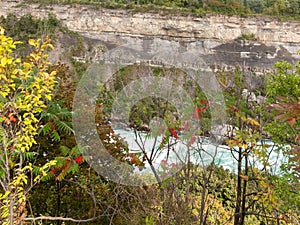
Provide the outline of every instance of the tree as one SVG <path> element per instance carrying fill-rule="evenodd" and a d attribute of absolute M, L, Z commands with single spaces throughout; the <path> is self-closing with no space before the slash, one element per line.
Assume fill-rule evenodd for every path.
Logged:
<path fill-rule="evenodd" d="M 248 0 L 248 5 L 252 12 L 253 11 L 255 13 L 262 13 L 263 11 L 264 6 L 265 8 L 264 4 L 265 4 L 263 0 Z"/>
<path fill-rule="evenodd" d="M 264 100 L 260 105 L 257 96 L 258 91 L 256 88 L 256 94 L 246 89 L 246 85 L 243 72 L 238 69 L 237 70 L 227 74 L 223 71 L 218 75 L 221 85 L 225 88 L 224 92 L 227 97 L 229 122 L 234 128 L 233 132 L 229 133 L 227 144 L 237 164 L 236 188 L 234 222 L 235 225 L 242 225 L 246 223 L 247 219 L 254 215 L 260 221 L 268 222 L 275 221 L 284 221 L 288 212 L 284 206 L 286 200 L 280 187 L 284 187 L 286 191 L 290 193 L 289 196 L 293 196 L 294 186 L 299 184 L 293 179 L 293 185 L 288 179 L 274 175 L 270 172 L 271 165 L 269 160 L 272 152 L 283 148 L 277 143 L 282 143 L 281 137 L 272 136 L 275 143 L 265 143 L 265 139 L 271 136 L 266 132 L 267 128 L 266 124 L 273 124 L 274 120 L 274 114 L 265 116 L 266 112 L 264 103 L 268 97 L 272 102 L 277 100 L 273 97 L 282 92 L 291 96 L 296 94 L 300 90 L 295 86 L 299 85 L 296 77 L 288 72 L 293 67 L 286 63 L 278 63 L 274 66 L 279 69 L 278 73 L 270 78 L 270 82 L 267 87 L 267 91 L 261 89 L 261 94 L 265 95 Z M 291 143 L 292 138 L 281 130 L 273 129 L 284 136 L 289 137 L 285 143 Z M 295 110 L 295 104 L 290 104 L 286 111 Z M 296 216 L 291 212 L 293 219 L 289 219 L 297 224 Z M 294 121 L 294 117 L 287 116 L 291 113 L 286 113 L 284 116 Z M 297 198 L 293 201 L 293 205 L 297 205 Z M 285 187 L 283 184 L 284 179 L 286 182 Z M 257 162 L 262 166 L 257 167 Z M 279 82 L 273 80 L 278 78 Z M 278 183 L 280 186 L 274 186 Z"/>
<path fill-rule="evenodd" d="M 20 224 L 22 220 L 26 217 L 26 201 L 29 192 L 47 173 L 51 167 L 55 164 L 54 160 L 48 162 L 43 165 L 34 166 L 31 162 L 35 155 L 31 150 L 36 143 L 35 137 L 41 124 L 39 122 L 39 115 L 47 108 L 47 102 L 51 100 L 55 81 L 55 70 L 48 74 L 47 70 L 50 64 L 47 60 L 48 54 L 46 52 L 54 47 L 50 44 L 50 38 L 43 41 L 40 39 L 36 40 L 30 39 L 29 44 L 33 47 L 33 51 L 23 60 L 15 57 L 14 52 L 17 46 L 21 42 L 15 42 L 9 37 L 5 36 L 3 28 L 0 28 L 0 57 L 1 61 L 0 66 L 0 182 L 2 189 L 0 193 L 0 209 L 1 207 L 0 221 L 4 224 Z"/>
<path fill-rule="evenodd" d="M 300 164 L 299 157 L 300 133 L 299 129 L 300 125 L 300 98 L 299 100 L 300 92 L 300 61 L 297 62 L 295 66 L 285 61 L 277 63 L 274 65 L 277 71 L 269 76 L 269 81 L 267 87 L 267 93 L 269 97 L 269 112 L 272 117 L 275 117 L 275 120 L 271 121 L 267 124 L 266 129 L 279 144 L 287 144 L 291 145 L 291 150 L 286 152 L 286 153 L 291 155 L 290 160 L 290 165 L 298 174 L 298 178 L 300 175 Z"/>

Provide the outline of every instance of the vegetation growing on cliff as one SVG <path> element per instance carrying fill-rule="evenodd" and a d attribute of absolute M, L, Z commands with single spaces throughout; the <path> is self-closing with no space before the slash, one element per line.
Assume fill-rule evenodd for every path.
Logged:
<path fill-rule="evenodd" d="M 299 1 L 295 0 L 223 0 L 178 0 L 174 1 L 162 0 L 94 0 L 44 0 L 41 4 L 50 4 L 54 3 L 63 4 L 73 4 L 77 3 L 82 4 L 91 4 L 114 9 L 121 8 L 132 9 L 133 11 L 156 12 L 162 10 L 166 13 L 180 13 L 184 15 L 203 15 L 208 13 L 212 13 L 247 16 L 254 14 L 260 14 L 292 19 L 299 19 L 300 7 Z M 41 3 L 40 1 L 32 0 L 27 0 L 25 1 Z"/>

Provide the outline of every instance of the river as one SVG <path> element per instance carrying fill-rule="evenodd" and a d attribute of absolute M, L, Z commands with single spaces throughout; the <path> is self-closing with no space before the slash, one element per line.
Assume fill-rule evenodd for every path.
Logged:
<path fill-rule="evenodd" d="M 210 142 L 208 138 L 198 137 L 196 142 L 188 148 L 185 141 L 179 136 L 179 139 L 172 138 L 168 141 L 171 143 L 169 147 L 164 149 L 158 150 L 163 137 L 158 135 L 156 142 L 154 137 L 150 137 L 146 134 L 142 132 L 137 132 L 138 136 L 131 130 L 114 129 L 115 133 L 120 135 L 127 144 L 131 153 L 141 152 L 142 147 L 146 152 L 148 157 L 152 158 L 155 169 L 159 171 L 163 170 L 163 164 L 173 165 L 176 164 L 185 164 L 189 161 L 194 164 L 204 166 L 209 164 L 213 161 L 217 165 L 229 170 L 235 174 L 237 171 L 237 160 L 234 158 L 237 157 L 237 153 L 231 152 L 228 146 L 224 145 L 217 145 Z M 283 155 L 282 150 L 279 150 L 273 142 L 269 140 L 262 141 L 269 146 L 266 149 L 269 165 L 265 167 L 271 174 L 281 174 L 280 166 L 287 161 L 287 157 Z M 250 153 L 249 160 L 250 166 L 260 169 L 264 168 L 263 164 L 259 161 L 257 157 Z M 151 171 L 150 166 L 147 162 L 141 173 Z M 261 141 L 256 144 L 261 146 Z"/>

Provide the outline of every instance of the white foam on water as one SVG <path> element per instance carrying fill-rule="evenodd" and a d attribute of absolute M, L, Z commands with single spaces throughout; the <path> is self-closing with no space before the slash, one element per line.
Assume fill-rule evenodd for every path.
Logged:
<path fill-rule="evenodd" d="M 154 145 L 155 145 L 154 150 L 158 148 L 162 140 L 163 136 L 158 136 L 155 144 L 155 139 L 142 132 L 137 132 L 141 138 L 137 137 L 133 131 L 129 130 L 115 129 L 115 133 L 120 135 L 128 145 L 129 151 L 133 153 L 142 152 L 140 146 L 142 146 L 146 152 L 148 157 L 152 156 L 156 153 L 155 157 L 153 159 L 153 166 L 158 171 L 163 171 L 162 162 L 167 162 L 168 165 L 175 164 L 185 165 L 189 161 L 196 165 L 204 166 L 209 165 L 213 160 L 216 165 L 229 170 L 234 173 L 237 173 L 237 162 L 238 152 L 231 152 L 229 147 L 225 145 L 217 145 L 210 143 L 208 139 L 201 137 L 196 138 L 198 141 L 188 148 L 180 139 L 172 146 L 170 148 L 156 151 L 152 151 Z M 265 168 L 273 174 L 281 174 L 280 165 L 287 162 L 287 157 L 283 155 L 282 150 L 278 150 L 273 142 L 269 140 L 262 141 L 269 146 L 266 150 L 269 153 L 268 158 L 269 165 L 265 167 Z M 254 156 L 249 156 L 249 166 L 251 166 L 259 169 L 263 169 L 264 165 Z M 138 172 L 143 173 L 148 173 L 152 171 L 149 164 L 145 161 L 145 168 Z M 175 143 L 175 139 L 171 137 L 171 142 Z M 261 145 L 262 143 L 258 141 L 257 145 Z"/>

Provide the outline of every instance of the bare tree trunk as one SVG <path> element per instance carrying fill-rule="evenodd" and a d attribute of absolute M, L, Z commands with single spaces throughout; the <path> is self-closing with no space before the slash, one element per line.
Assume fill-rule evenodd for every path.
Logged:
<path fill-rule="evenodd" d="M 60 216 L 61 206 L 61 182 L 59 181 L 56 182 L 57 186 L 57 203 L 56 216 L 58 217 Z M 61 223 L 61 222 L 59 219 L 57 222 L 57 225 L 60 225 Z"/>
<path fill-rule="evenodd" d="M 208 185 L 211 180 L 212 175 L 214 171 L 215 166 L 214 165 L 215 158 L 217 153 L 217 146 L 215 152 L 212 156 L 212 164 L 211 162 L 210 166 L 207 167 L 206 168 L 204 163 L 202 160 L 203 172 L 203 186 L 201 200 L 201 205 L 199 214 L 200 218 L 200 225 L 205 225 L 206 223 L 207 216 L 209 211 L 208 209 L 205 211 L 206 202 L 208 197 L 208 188 L 207 190 Z"/>
<path fill-rule="evenodd" d="M 190 174 L 191 170 L 190 157 L 190 150 L 188 147 L 188 161 L 187 166 L 186 181 L 187 185 L 186 183 L 186 191 L 185 202 L 187 205 L 189 201 L 190 185 L 190 177 L 191 179 Z"/>
<path fill-rule="evenodd" d="M 14 204 L 15 204 L 11 193 L 9 196 L 10 201 L 9 202 L 10 206 L 9 204 L 9 216 L 8 220 L 9 218 L 9 223 L 10 225 L 14 225 L 14 208 L 13 210 Z"/>
<path fill-rule="evenodd" d="M 239 148 L 238 165 L 238 172 L 236 192 L 236 202 L 234 218 L 234 225 L 241 225 L 240 220 L 241 222 L 241 210 L 242 192 L 242 180 L 240 175 L 242 175 L 242 148 Z"/>
<path fill-rule="evenodd" d="M 244 220 L 246 215 L 246 197 L 247 185 L 248 181 L 244 179 L 243 184 L 243 188 L 242 203 L 241 214 L 240 223 L 241 225 L 244 224 Z M 245 176 L 248 176 L 248 157 L 249 156 L 245 155 Z"/>
<path fill-rule="evenodd" d="M 200 225 L 203 225 L 205 222 L 205 212 L 204 214 L 205 208 L 205 201 L 206 191 L 207 193 L 206 188 L 206 183 L 204 182 L 202 191 L 201 195 L 202 193 L 201 202 L 201 206 L 199 215 L 200 219 Z"/>

